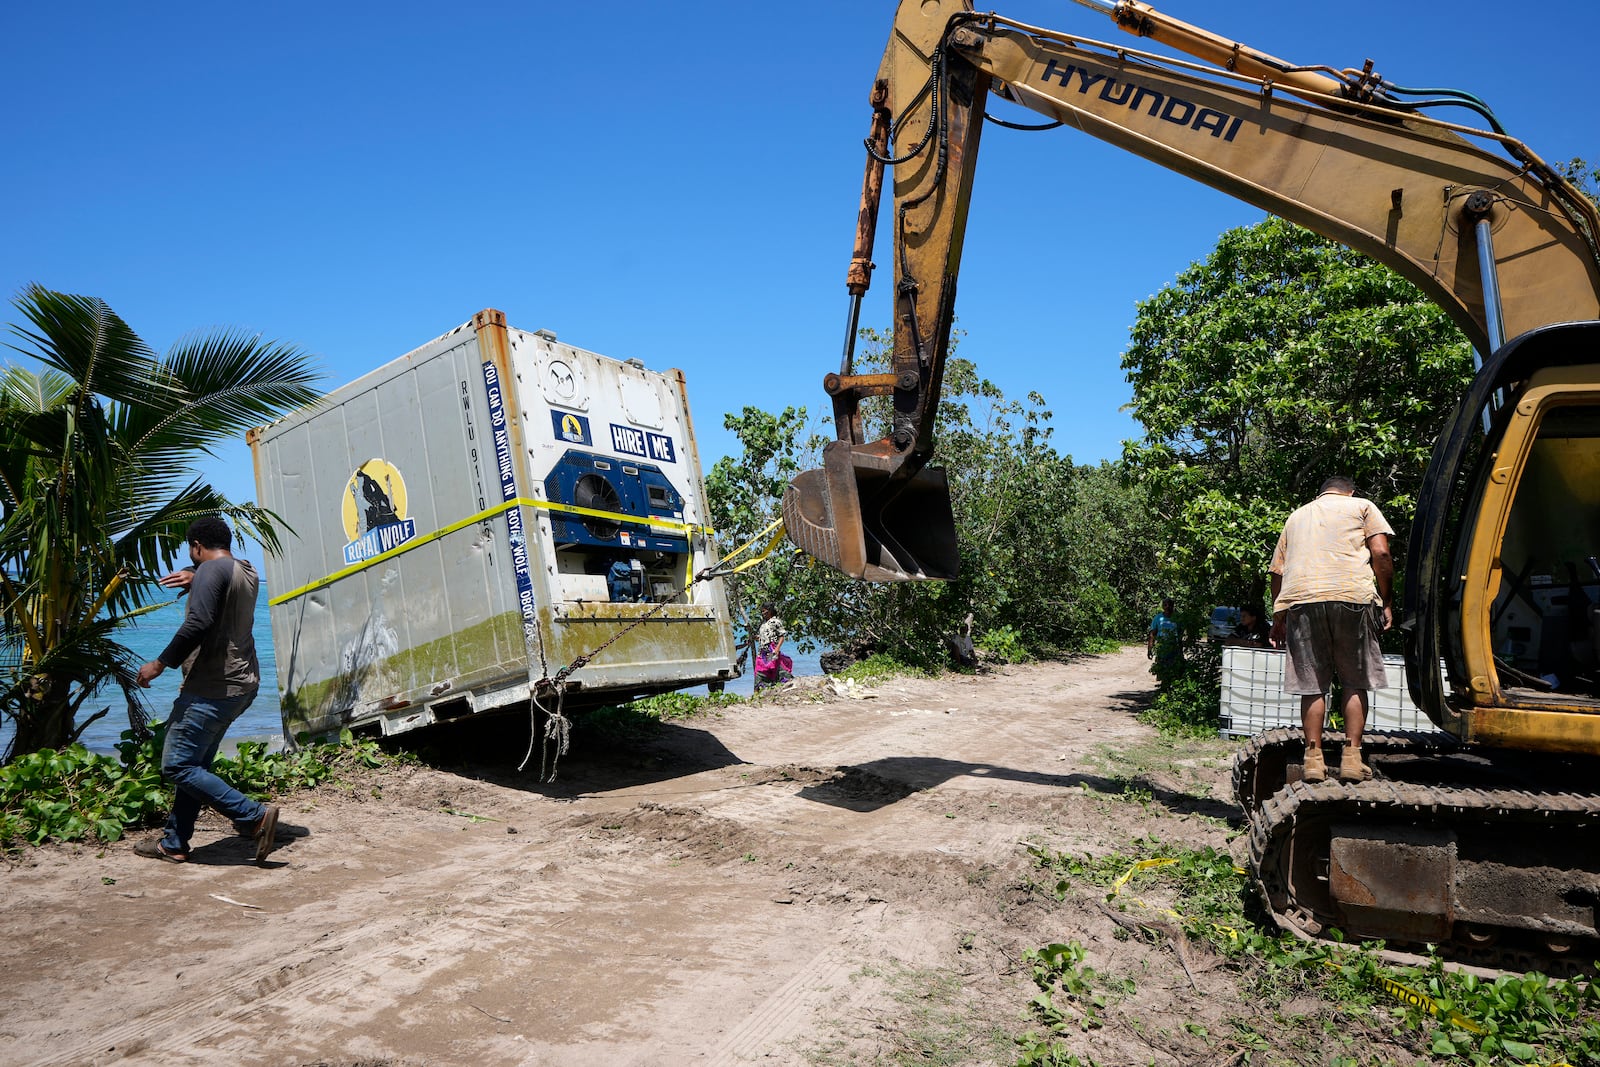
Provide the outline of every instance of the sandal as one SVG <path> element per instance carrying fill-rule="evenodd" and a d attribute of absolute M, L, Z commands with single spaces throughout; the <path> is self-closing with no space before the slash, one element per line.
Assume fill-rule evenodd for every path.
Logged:
<path fill-rule="evenodd" d="M 135 843 L 133 849 L 135 854 L 142 857 L 156 859 L 173 863 L 183 863 L 188 861 L 189 857 L 187 852 L 169 850 L 164 844 L 160 837 L 151 837 Z"/>

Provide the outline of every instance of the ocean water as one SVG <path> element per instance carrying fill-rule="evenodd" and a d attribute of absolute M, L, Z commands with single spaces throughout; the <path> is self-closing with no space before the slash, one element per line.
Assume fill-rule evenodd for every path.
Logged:
<path fill-rule="evenodd" d="M 794 650 L 791 642 L 785 645 L 786 654 L 790 655 L 793 662 L 793 673 L 795 677 L 818 676 L 823 674 L 820 664 L 821 650 L 814 650 L 808 653 L 801 653 Z M 754 679 L 747 656 L 745 667 L 746 673 L 742 676 L 727 683 L 725 688 L 726 692 L 747 697 L 753 693 Z M 685 690 L 693 694 L 703 694 L 707 692 L 707 687 L 702 685 Z"/>
<path fill-rule="evenodd" d="M 268 611 L 268 593 L 264 584 L 259 593 L 254 630 L 261 667 L 261 687 L 256 699 L 230 729 L 225 741 L 281 739 L 282 729 L 274 655 Z M 157 657 L 183 619 L 184 602 L 173 598 L 163 607 L 148 613 L 124 631 L 120 640 L 136 653 L 141 663 Z M 110 713 L 89 726 L 80 740 L 93 751 L 111 753 L 128 723 L 119 693 L 112 688 L 84 706 L 86 715 L 110 705 Z M 181 680 L 181 672 L 168 669 L 143 692 L 152 720 L 164 719 L 169 714 Z M 796 676 L 821 675 L 820 652 L 798 653 L 790 649 Z M 753 675 L 748 672 L 727 684 L 726 691 L 747 696 L 753 692 Z M 700 685 L 687 691 L 704 694 L 706 687 Z"/>
<path fill-rule="evenodd" d="M 282 735 L 282 728 L 266 589 L 264 583 L 259 590 L 254 626 L 254 632 L 261 669 L 261 687 L 255 700 L 229 729 L 228 740 L 268 739 Z M 144 615 L 122 632 L 119 640 L 134 651 L 140 664 L 158 656 L 182 622 L 185 603 L 170 594 L 161 594 L 168 598 L 165 606 Z M 79 718 L 110 705 L 110 713 L 86 729 L 80 740 L 92 751 L 111 753 L 127 723 L 120 692 L 110 687 L 84 706 L 86 710 Z M 168 669 L 143 692 L 152 721 L 167 718 L 181 683 L 181 671 Z"/>

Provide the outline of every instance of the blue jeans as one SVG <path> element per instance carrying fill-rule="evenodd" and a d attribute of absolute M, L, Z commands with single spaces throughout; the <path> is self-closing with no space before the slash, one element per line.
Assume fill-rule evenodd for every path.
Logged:
<path fill-rule="evenodd" d="M 247 709 L 256 694 L 219 698 L 194 696 L 180 692 L 168 721 L 161 761 L 161 774 L 176 787 L 174 802 L 161 843 L 171 851 L 187 852 L 201 805 L 212 807 L 233 822 L 237 831 L 244 832 L 262 817 L 264 805 L 245 796 L 209 771 L 227 728 Z"/>

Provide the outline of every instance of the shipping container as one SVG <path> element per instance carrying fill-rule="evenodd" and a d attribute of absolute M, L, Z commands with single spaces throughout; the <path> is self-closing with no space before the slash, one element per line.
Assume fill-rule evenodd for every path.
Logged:
<path fill-rule="evenodd" d="M 265 565 L 285 738 L 328 736 L 344 729 L 386 735 L 501 709 L 527 708 L 531 691 L 579 657 L 604 649 L 569 676 L 567 710 L 729 679 L 737 672 L 728 605 L 720 580 L 691 581 L 714 560 L 703 481 L 682 373 L 648 371 L 639 360 L 616 361 L 560 342 L 551 332 L 510 329 L 502 312 L 492 310 L 335 391 L 323 401 L 249 433 L 260 503 L 283 519 L 281 550 L 266 556 Z"/>

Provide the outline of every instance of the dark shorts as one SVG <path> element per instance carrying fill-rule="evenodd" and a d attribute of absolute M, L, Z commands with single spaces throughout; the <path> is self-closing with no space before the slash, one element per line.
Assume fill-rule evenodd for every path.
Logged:
<path fill-rule="evenodd" d="M 1318 602 L 1290 607 L 1286 622 L 1286 660 L 1283 692 L 1294 695 L 1326 694 L 1335 676 L 1345 690 L 1374 690 L 1387 686 L 1387 676 L 1377 638 L 1382 631 L 1382 609 L 1381 605 L 1340 602 Z"/>

